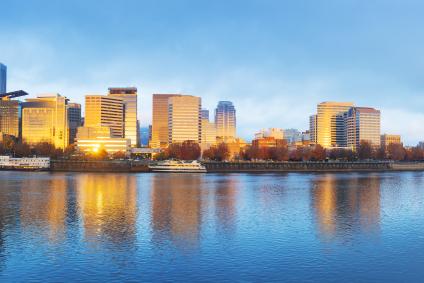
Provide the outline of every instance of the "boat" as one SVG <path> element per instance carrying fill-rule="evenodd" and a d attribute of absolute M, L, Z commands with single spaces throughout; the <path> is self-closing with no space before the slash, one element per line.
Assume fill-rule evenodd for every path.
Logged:
<path fill-rule="evenodd" d="M 199 162 L 195 160 L 196 161 L 187 162 L 183 161 L 171 160 L 166 160 L 157 163 L 153 165 L 149 165 L 149 169 L 153 172 L 164 172 L 187 173 L 205 173 L 207 172 L 206 167 Z"/>

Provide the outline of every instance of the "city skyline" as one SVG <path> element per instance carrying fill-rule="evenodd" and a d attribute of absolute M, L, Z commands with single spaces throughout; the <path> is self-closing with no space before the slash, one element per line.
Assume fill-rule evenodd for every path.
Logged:
<path fill-rule="evenodd" d="M 128 1 L 119 4 L 107 0 L 101 6 L 79 0 L 63 4 L 45 2 L 43 9 L 37 9 L 37 16 L 32 11 L 40 6 L 36 1 L 13 1 L 2 5 L 4 18 L 0 19 L 0 37 L 8 39 L 8 44 L 0 46 L 1 62 L 9 66 L 8 90 L 25 89 L 32 97 L 45 92 L 58 92 L 74 101 L 82 101 L 85 94 L 99 92 L 110 86 L 138 86 L 140 95 L 139 108 L 141 124 L 147 127 L 151 122 L 151 93 L 180 93 L 202 97 L 203 107 L 213 110 L 218 100 L 230 100 L 238 107 L 239 135 L 246 138 L 259 129 L 268 127 L 308 129 L 308 120 L 302 117 L 313 112 L 316 104 L 323 101 L 354 101 L 359 105 L 368 105 L 379 108 L 382 114 L 382 132 L 398 133 L 405 137 L 406 144 L 415 144 L 421 140 L 424 132 L 423 93 L 421 53 L 418 47 L 422 45 L 423 31 L 419 28 L 423 20 L 419 12 L 424 8 L 424 3 L 412 0 L 402 5 L 395 1 L 368 3 L 354 1 L 310 3 L 307 10 L 303 3 L 291 3 L 252 1 L 242 4 L 238 0 L 226 5 L 221 0 L 210 3 L 185 2 L 181 4 L 165 1 L 153 4 L 140 1 Z"/>

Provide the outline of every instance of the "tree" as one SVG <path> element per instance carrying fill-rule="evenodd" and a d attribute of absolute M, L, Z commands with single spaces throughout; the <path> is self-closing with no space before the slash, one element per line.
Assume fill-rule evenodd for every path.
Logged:
<path fill-rule="evenodd" d="M 303 159 L 303 147 L 297 147 L 296 149 L 291 151 L 289 155 L 289 159 L 292 161 L 302 161 Z"/>
<path fill-rule="evenodd" d="M 181 146 L 181 155 L 180 159 L 185 160 L 196 160 L 200 157 L 201 153 L 201 151 L 200 147 L 198 143 L 190 140 L 186 141 L 184 141 Z"/>
<path fill-rule="evenodd" d="M 168 157 L 168 158 L 175 159 L 181 159 L 182 154 L 181 149 L 181 144 L 179 143 L 173 143 L 169 145 L 167 151 L 166 149 L 166 153 Z"/>
<path fill-rule="evenodd" d="M 12 136 L 8 135 L 4 135 L 3 138 L 2 142 L 5 153 L 12 154 L 15 146 L 16 144 L 16 139 Z"/>
<path fill-rule="evenodd" d="M 31 150 L 30 146 L 26 143 L 24 143 L 20 142 L 16 144 L 14 150 L 16 158 L 17 157 L 27 157 L 31 155 Z"/>
<path fill-rule="evenodd" d="M 269 154 L 271 159 L 275 161 L 287 161 L 288 159 L 288 150 L 287 145 L 284 145 L 280 146 L 269 148 Z"/>
<path fill-rule="evenodd" d="M 230 157 L 230 152 L 228 147 L 227 144 L 223 143 L 221 143 L 217 146 L 213 146 L 203 152 L 202 157 L 205 159 L 220 161 L 228 160 Z"/>
<path fill-rule="evenodd" d="M 326 159 L 326 152 L 324 148 L 320 145 L 319 144 L 315 145 L 311 153 L 311 160 L 318 161 L 322 161 Z"/>
<path fill-rule="evenodd" d="M 387 149 L 388 153 L 388 157 L 393 160 L 400 161 L 400 160 L 404 160 L 405 158 L 406 153 L 404 148 L 402 144 L 394 143 L 390 143 L 392 144 L 389 144 Z"/>
<path fill-rule="evenodd" d="M 112 157 L 114 159 L 125 159 L 126 157 L 126 155 L 124 151 L 118 151 L 114 153 L 113 152 Z"/>
<path fill-rule="evenodd" d="M 69 158 L 76 153 L 76 146 L 74 144 L 70 144 L 72 145 L 69 145 L 65 148 L 63 153 L 63 157 Z"/>
<path fill-rule="evenodd" d="M 217 146 L 216 151 L 215 158 L 217 161 L 221 161 L 228 160 L 230 157 L 230 152 L 227 144 L 223 143 L 221 143 Z"/>
<path fill-rule="evenodd" d="M 372 148 L 370 142 L 363 140 L 362 140 L 357 150 L 358 156 L 358 158 L 362 160 L 369 159 L 372 157 Z"/>
<path fill-rule="evenodd" d="M 48 142 L 42 142 L 35 144 L 33 147 L 33 152 L 35 155 L 42 156 L 50 157 L 54 153 L 56 149 L 54 145 Z"/>

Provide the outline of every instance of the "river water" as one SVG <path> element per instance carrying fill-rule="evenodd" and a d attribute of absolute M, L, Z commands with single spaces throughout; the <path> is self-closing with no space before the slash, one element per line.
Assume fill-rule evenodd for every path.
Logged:
<path fill-rule="evenodd" d="M 424 173 L 416 172 L 308 174 L 127 174 L 9 172 L 2 171 L 0 175 L 0 282 L 25 282 L 32 281 L 55 282 L 153 281 L 210 282 L 424 282 Z"/>

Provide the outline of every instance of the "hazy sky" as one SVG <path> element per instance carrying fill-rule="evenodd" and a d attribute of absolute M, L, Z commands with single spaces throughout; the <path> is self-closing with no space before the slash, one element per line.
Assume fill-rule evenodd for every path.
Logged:
<path fill-rule="evenodd" d="M 297 128 L 304 130 L 308 128 L 308 116 L 316 111 L 316 104 L 323 101 L 351 101 L 360 106 L 370 106 L 382 110 L 382 132 L 402 134 L 407 144 L 413 144 L 424 139 L 424 1 L 391 0 L 375 0 L 352 1 L 347 0 L 237 1 L 200 0 L 104 1 L 60 1 L 0 0 L 0 61 L 8 66 L 8 90 L 24 89 L 34 96 L 40 93 L 56 92 L 81 103 L 86 93 L 106 93 L 109 86 L 137 86 L 140 94 L 139 117 L 143 126 L 151 122 L 151 93 L 180 93 L 202 96 L 203 107 L 213 110 L 219 100 L 232 100 L 237 108 L 238 133 L 249 140 L 257 130 L 266 127 Z"/>

